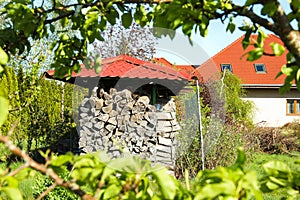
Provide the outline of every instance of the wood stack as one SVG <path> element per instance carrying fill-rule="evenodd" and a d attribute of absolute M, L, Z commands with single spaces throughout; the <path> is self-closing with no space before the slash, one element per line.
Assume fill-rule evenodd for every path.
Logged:
<path fill-rule="evenodd" d="M 175 137 L 180 128 L 176 120 L 176 110 L 174 101 L 172 100 L 165 105 L 161 111 L 156 111 L 156 108 L 150 104 L 150 99 L 146 96 L 135 96 L 128 90 L 117 91 L 113 89 L 108 93 L 101 89 L 94 88 L 91 97 L 85 98 L 82 103 L 79 109 L 80 115 L 79 126 L 79 147 L 86 153 L 100 150 L 104 150 L 113 158 L 123 156 L 127 154 L 135 154 L 152 161 L 161 163 L 168 166 L 173 167 L 175 160 L 175 151 L 174 147 L 175 143 Z"/>

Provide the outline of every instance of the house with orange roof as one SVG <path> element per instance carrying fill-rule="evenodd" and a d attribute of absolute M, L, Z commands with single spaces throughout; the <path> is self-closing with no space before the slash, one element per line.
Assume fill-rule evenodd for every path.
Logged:
<path fill-rule="evenodd" d="M 295 120 L 300 120 L 300 92 L 293 86 L 290 91 L 283 94 L 279 94 L 279 89 L 284 82 L 285 77 L 281 76 L 276 79 L 276 76 L 286 62 L 286 52 L 280 56 L 270 56 L 264 55 L 259 59 L 253 62 L 247 61 L 247 57 L 245 53 L 252 50 L 250 46 L 245 50 L 243 48 L 241 44 L 244 36 L 242 36 L 215 55 L 209 60 L 202 64 L 197 70 L 202 76 L 205 82 L 217 78 L 226 69 L 240 78 L 242 82 L 242 86 L 246 91 L 248 96 L 244 99 L 251 100 L 255 105 L 256 109 L 254 118 L 254 122 L 258 124 L 263 124 L 266 126 L 275 127 L 282 126 Z M 278 43 L 283 45 L 281 40 L 276 35 L 268 35 L 268 37 L 265 41 L 264 47 L 266 52 L 272 53 L 271 43 Z M 250 39 L 254 40 L 255 36 Z"/>

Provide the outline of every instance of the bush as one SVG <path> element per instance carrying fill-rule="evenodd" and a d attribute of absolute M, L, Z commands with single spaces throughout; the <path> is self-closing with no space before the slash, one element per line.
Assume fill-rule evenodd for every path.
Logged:
<path fill-rule="evenodd" d="M 48 177 L 39 173 L 38 173 L 35 178 L 33 188 L 33 195 L 35 198 L 36 199 L 37 198 L 45 191 L 50 187 L 53 185 L 54 181 Z M 56 187 L 43 198 L 45 200 L 62 200 L 60 199 L 69 200 L 78 200 L 80 199 L 77 195 L 70 191 L 65 188 L 58 186 L 60 187 Z M 69 173 L 71 173 L 67 170 L 62 170 L 58 175 L 66 180 L 69 178 Z"/>
<path fill-rule="evenodd" d="M 210 83 L 201 86 L 200 98 L 202 97 L 201 101 L 202 121 L 204 140 L 205 163 L 205 167 L 212 170 L 218 166 L 228 166 L 232 164 L 235 159 L 235 151 L 237 147 L 245 147 L 245 151 L 250 151 L 254 148 L 248 148 L 249 144 L 247 144 L 245 132 L 246 132 L 253 127 L 252 116 L 254 106 L 250 101 L 246 101 L 240 98 L 245 96 L 245 91 L 241 87 L 241 80 L 229 72 L 228 71 L 220 81 Z M 202 158 L 201 160 L 202 153 L 199 129 L 197 128 L 183 127 L 180 133 L 184 137 L 188 137 L 189 135 L 193 135 L 194 139 L 187 151 L 177 159 L 176 166 L 176 176 L 181 179 L 184 175 L 184 171 L 188 170 L 191 177 L 194 177 L 198 171 L 202 170 Z M 187 109 L 180 105 L 183 103 L 177 103 L 178 106 L 179 116 L 182 120 L 182 113 Z M 195 127 L 199 126 L 199 119 L 194 119 L 193 124 Z M 195 111 L 198 104 L 194 105 L 192 110 Z M 192 99 L 188 99 L 185 94 L 185 100 L 197 101 Z M 183 123 L 189 121 L 183 117 Z M 195 130 L 196 134 L 188 133 Z M 176 100 L 180 102 L 180 96 Z M 179 137 L 179 144 L 180 142 L 181 137 Z"/>

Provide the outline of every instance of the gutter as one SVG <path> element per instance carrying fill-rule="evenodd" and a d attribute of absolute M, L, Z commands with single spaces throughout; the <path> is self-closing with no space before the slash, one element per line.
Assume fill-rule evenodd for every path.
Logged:
<path fill-rule="evenodd" d="M 284 85 L 282 84 L 241 84 L 242 88 L 247 89 L 257 88 L 258 89 L 263 89 L 267 88 L 272 89 L 278 89 L 282 86 Z M 296 85 L 294 84 L 290 87 L 293 89 L 297 88 L 296 87 Z"/>

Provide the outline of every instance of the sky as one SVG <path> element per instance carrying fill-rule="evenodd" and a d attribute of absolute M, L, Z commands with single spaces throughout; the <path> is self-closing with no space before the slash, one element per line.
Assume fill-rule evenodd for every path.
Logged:
<path fill-rule="evenodd" d="M 163 57 L 172 63 L 179 64 L 200 64 L 202 63 L 220 51 L 234 41 L 243 35 L 243 32 L 237 29 L 232 35 L 230 32 L 226 32 L 226 25 L 218 21 L 213 21 L 210 25 L 208 31 L 208 35 L 205 37 L 201 37 L 200 34 L 193 34 L 192 39 L 193 45 L 190 45 L 188 38 L 184 34 L 179 31 L 176 32 L 176 37 L 172 40 L 167 37 L 160 39 L 156 48 L 156 53 L 155 57 Z M 242 23 L 241 19 L 238 23 Z"/>
<path fill-rule="evenodd" d="M 183 35 L 180 31 L 177 31 L 175 39 L 172 41 L 168 38 L 163 38 L 161 41 L 160 39 L 157 48 L 157 52 L 155 57 L 164 57 L 169 61 L 174 64 L 190 64 L 197 65 L 202 63 L 210 58 L 226 47 L 244 34 L 245 33 L 236 28 L 235 33 L 226 32 L 227 23 L 225 21 L 224 25 L 220 20 L 211 21 L 211 22 L 208 28 L 208 35 L 204 38 L 199 35 L 201 34 L 193 34 L 192 36 L 193 46 L 190 45 L 187 37 Z M 289 5 L 288 0 L 279 0 L 281 4 L 285 10 L 289 11 Z M 241 25 L 246 18 L 242 17 L 236 17 L 234 20 L 237 26 Z M 246 1 L 240 0 L 234 0 L 233 2 L 241 5 Z M 256 7 L 254 12 L 259 13 L 261 7 Z M 267 34 L 271 32 L 266 31 Z"/>

